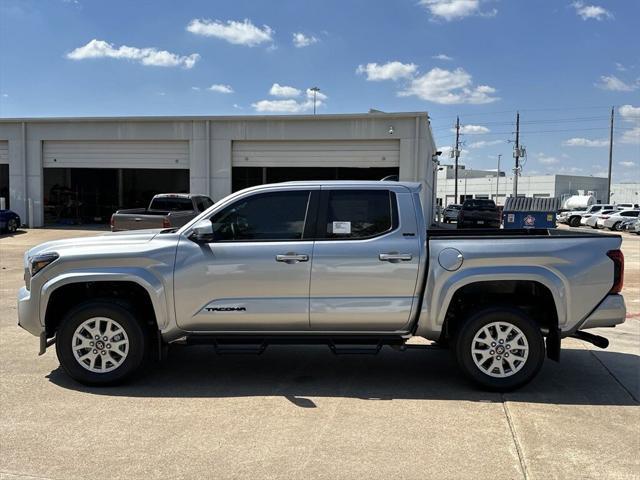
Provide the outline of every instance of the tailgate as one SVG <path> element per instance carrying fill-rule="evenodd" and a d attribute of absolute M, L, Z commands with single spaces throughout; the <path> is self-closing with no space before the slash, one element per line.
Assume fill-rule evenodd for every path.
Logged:
<path fill-rule="evenodd" d="M 115 213 L 113 217 L 113 224 L 112 231 L 129 230 L 151 229 L 163 228 L 165 216 L 161 215 L 128 214 L 119 214 Z"/>

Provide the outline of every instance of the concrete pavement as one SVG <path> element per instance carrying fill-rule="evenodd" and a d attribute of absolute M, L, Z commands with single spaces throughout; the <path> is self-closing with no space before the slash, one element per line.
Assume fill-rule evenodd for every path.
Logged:
<path fill-rule="evenodd" d="M 479 391 L 461 376 L 446 350 L 384 350 L 377 356 L 333 356 L 326 347 L 271 347 L 261 356 L 219 356 L 209 347 L 174 347 L 166 361 L 129 385 L 99 389 L 80 386 L 61 372 L 53 349 L 37 358 L 38 340 L 16 326 L 15 293 L 22 281 L 21 254 L 26 248 L 49 239 L 95 234 L 95 231 L 37 230 L 0 239 L 0 478 L 270 478 L 410 478 L 636 478 L 640 477 L 640 411 L 638 407 L 640 364 L 640 237 L 625 235 L 626 277 L 625 292 L 631 316 L 621 327 L 600 332 L 612 340 L 610 348 L 603 351 L 572 338 L 564 342 L 561 363 L 546 361 L 541 374 L 526 388 L 504 395 Z"/>

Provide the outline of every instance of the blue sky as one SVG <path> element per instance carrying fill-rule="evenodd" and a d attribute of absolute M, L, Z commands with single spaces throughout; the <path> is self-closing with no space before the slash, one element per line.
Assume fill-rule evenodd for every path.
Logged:
<path fill-rule="evenodd" d="M 528 148 L 524 174 L 565 173 L 601 175 L 607 167 L 609 110 L 615 105 L 614 181 L 640 180 L 640 35 L 637 30 L 640 2 L 636 0 L 510 0 L 278 1 L 214 1 L 0 0 L 0 117 L 60 116 L 195 115 L 309 113 L 312 107 L 307 88 L 320 86 L 318 113 L 366 112 L 370 107 L 385 111 L 429 111 L 437 144 L 444 150 L 453 143 L 452 126 L 458 114 L 464 127 L 462 161 L 472 168 L 494 168 L 499 153 L 510 163 L 516 110 L 521 111 L 522 143 Z"/>

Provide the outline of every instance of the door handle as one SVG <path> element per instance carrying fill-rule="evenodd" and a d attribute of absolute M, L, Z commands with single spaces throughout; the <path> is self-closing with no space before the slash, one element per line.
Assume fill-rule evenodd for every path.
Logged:
<path fill-rule="evenodd" d="M 308 262 L 309 256 L 305 254 L 288 253 L 286 254 L 280 254 L 276 255 L 276 261 L 290 264 L 294 263 L 303 262 Z"/>
<path fill-rule="evenodd" d="M 379 256 L 379 260 L 382 261 L 396 262 L 403 261 L 411 261 L 413 257 L 412 254 L 390 253 L 380 253 Z"/>
<path fill-rule="evenodd" d="M 135 222 L 139 222 L 142 221 L 142 218 L 135 218 L 134 220 Z"/>

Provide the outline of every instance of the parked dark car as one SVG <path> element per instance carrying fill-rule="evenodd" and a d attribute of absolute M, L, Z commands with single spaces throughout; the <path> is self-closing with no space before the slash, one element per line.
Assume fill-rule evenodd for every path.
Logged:
<path fill-rule="evenodd" d="M 16 232 L 22 223 L 18 214 L 10 210 L 0 210 L 0 233 L 6 233 L 4 232 L 12 233 Z"/>
<path fill-rule="evenodd" d="M 501 214 L 494 201 L 482 199 L 471 199 L 465 201 L 462 206 L 458 215 L 457 228 L 500 228 L 501 222 Z"/>
<path fill-rule="evenodd" d="M 444 209 L 443 214 L 443 223 L 450 223 L 458 220 L 458 215 L 462 205 L 456 204 L 450 204 Z"/>

